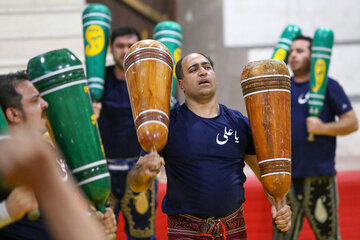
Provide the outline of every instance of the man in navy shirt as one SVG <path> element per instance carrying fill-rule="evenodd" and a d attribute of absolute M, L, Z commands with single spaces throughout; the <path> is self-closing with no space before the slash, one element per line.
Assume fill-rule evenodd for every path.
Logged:
<path fill-rule="evenodd" d="M 285 233 L 274 230 L 274 239 L 297 239 L 302 227 L 304 216 L 306 216 L 312 228 L 317 239 L 340 239 L 338 225 L 338 218 L 337 213 L 338 203 L 335 164 L 336 136 L 349 134 L 357 130 L 358 126 L 358 122 L 354 111 L 349 100 L 341 86 L 334 80 L 329 77 L 322 112 L 319 117 L 310 117 L 308 112 L 309 87 L 311 64 L 311 51 L 312 39 L 304 36 L 300 36 L 293 41 L 290 52 L 289 59 L 289 64 L 294 74 L 291 80 L 291 99 L 292 165 L 292 185 L 287 197 L 293 212 L 291 229 Z M 308 133 L 316 134 L 314 143 L 307 141 Z"/>
<path fill-rule="evenodd" d="M 100 105 L 102 105 L 98 122 L 106 157 L 108 162 L 108 169 L 111 175 L 112 206 L 116 215 L 122 211 L 125 222 L 125 230 L 128 239 L 155 239 L 155 223 L 157 186 L 154 182 L 147 192 L 139 193 L 133 193 L 126 183 L 127 173 L 134 167 L 140 153 L 141 148 L 137 138 L 125 76 L 123 65 L 124 58 L 131 46 L 135 43 L 140 40 L 140 35 L 137 30 L 131 27 L 120 27 L 113 30 L 111 36 L 111 49 L 115 64 L 106 68 L 105 82 L 103 96 L 100 103 L 93 104 L 95 110 Z"/>
<path fill-rule="evenodd" d="M 139 159 L 136 166 L 129 174 L 130 185 L 134 191 L 144 191 L 149 187 L 159 170 L 161 165 L 165 164 L 167 179 L 167 192 L 162 204 L 162 211 L 168 215 L 168 239 L 203 239 L 207 237 L 211 239 L 219 238 L 224 239 L 246 239 L 246 228 L 241 205 L 245 201 L 243 184 L 246 179 L 243 170 L 246 161 L 259 177 L 259 171 L 250 129 L 248 119 L 239 112 L 228 108 L 218 103 L 216 97 L 217 84 L 212 60 L 203 54 L 193 53 L 181 59 L 176 66 L 176 73 L 180 88 L 184 91 L 186 98 L 184 104 L 171 111 L 168 141 L 161 153 L 162 157 L 155 153 L 147 154 Z M 291 224 L 291 211 L 284 198 L 281 202 L 282 207 L 277 213 L 274 209 L 273 216 L 278 226 L 283 232 L 289 229 Z"/>

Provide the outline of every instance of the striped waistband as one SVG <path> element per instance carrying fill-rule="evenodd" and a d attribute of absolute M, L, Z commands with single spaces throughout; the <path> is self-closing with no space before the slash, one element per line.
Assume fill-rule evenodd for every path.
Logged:
<path fill-rule="evenodd" d="M 213 217 L 205 219 L 200 218 L 192 215 L 186 214 L 168 215 L 168 234 L 178 234 L 190 236 L 201 236 L 224 237 L 225 235 L 229 235 L 238 233 L 243 232 L 246 234 L 246 228 L 244 219 L 243 214 L 243 207 L 241 206 L 238 210 L 231 214 L 225 217 L 217 219 Z"/>
<path fill-rule="evenodd" d="M 243 211 L 243 206 L 241 205 L 236 211 L 231 214 L 227 216 L 222 218 L 216 219 L 214 217 L 206 218 L 208 219 L 200 218 L 198 217 L 193 215 L 187 214 L 179 214 L 179 216 L 182 216 L 186 218 L 190 219 L 195 222 L 202 222 L 206 221 L 210 219 L 213 219 L 215 221 L 220 221 L 225 222 L 232 219 L 237 216 L 239 215 L 239 213 Z"/>

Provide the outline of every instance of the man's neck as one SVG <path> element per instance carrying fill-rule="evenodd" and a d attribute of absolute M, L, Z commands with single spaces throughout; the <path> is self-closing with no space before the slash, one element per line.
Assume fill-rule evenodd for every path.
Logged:
<path fill-rule="evenodd" d="M 27 131 L 31 131 L 31 133 L 36 135 L 36 136 L 40 137 L 44 134 L 41 131 L 33 129 L 33 128 L 26 123 L 21 123 L 17 124 L 11 123 L 9 125 L 9 129 L 11 134 L 20 134 Z"/>
<path fill-rule="evenodd" d="M 125 74 L 124 69 L 119 67 L 116 64 L 114 67 L 114 74 L 117 80 L 124 80 L 125 78 Z"/>
<path fill-rule="evenodd" d="M 299 75 L 294 75 L 294 77 L 293 78 L 296 83 L 302 83 L 306 82 L 310 80 L 310 76 L 311 76 L 310 72 L 307 73 Z"/>
<path fill-rule="evenodd" d="M 201 117 L 206 118 L 212 118 L 217 116 L 220 114 L 220 110 L 219 105 L 215 97 L 214 97 L 209 101 L 199 102 L 192 99 L 187 98 L 185 101 L 185 103 L 190 110 L 195 114 Z"/>

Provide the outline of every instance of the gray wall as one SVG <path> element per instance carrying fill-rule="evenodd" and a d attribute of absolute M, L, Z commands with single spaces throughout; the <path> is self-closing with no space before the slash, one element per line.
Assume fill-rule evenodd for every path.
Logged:
<path fill-rule="evenodd" d="M 240 77 L 243 66 L 247 61 L 247 52 L 242 49 L 233 49 L 225 48 L 223 42 L 223 21 L 222 0 L 178 0 L 178 21 L 183 28 L 183 41 L 182 56 L 192 52 L 201 52 L 210 56 L 215 61 L 215 70 L 218 83 L 218 88 L 217 93 L 219 102 L 231 108 L 237 109 L 245 113 L 245 111 L 240 82 Z M 184 96 L 180 95 L 182 102 Z"/>
<path fill-rule="evenodd" d="M 237 109 L 246 115 L 240 83 L 240 78 L 243 67 L 247 62 L 271 57 L 274 48 L 269 43 L 268 37 L 259 37 L 255 39 L 257 43 L 253 46 L 226 48 L 224 42 L 224 25 L 223 6 L 224 2 L 231 3 L 242 8 L 233 10 L 235 18 L 239 16 L 241 12 L 252 16 L 250 10 L 256 11 L 258 17 L 256 21 L 245 18 L 243 21 L 235 23 L 232 21 L 228 22 L 232 29 L 239 30 L 244 27 L 248 28 L 248 32 L 237 35 L 247 39 L 257 36 L 255 32 L 263 30 L 258 25 L 266 25 L 270 22 L 279 29 L 278 36 L 280 37 L 282 31 L 286 25 L 282 22 L 268 16 L 274 6 L 270 1 L 232 0 L 177 0 L 178 7 L 177 11 L 178 21 L 183 28 L 183 51 L 182 56 L 192 52 L 202 52 L 209 55 L 215 61 L 215 68 L 218 84 L 218 98 L 219 102 L 231 108 Z M 355 30 L 360 28 L 360 16 L 349 13 L 354 12 L 352 8 L 358 8 L 358 0 L 348 0 L 346 7 L 341 1 L 330 1 L 337 6 L 319 5 L 341 9 L 353 16 L 338 16 L 338 19 L 328 15 L 328 11 L 316 12 L 335 26 L 341 25 L 338 38 L 335 31 L 335 42 L 329 75 L 337 79 L 349 95 L 358 118 L 360 117 L 360 92 L 358 62 L 357 58 L 360 51 L 360 32 Z M 360 150 L 357 146 L 360 141 L 360 131 L 349 135 L 338 137 L 337 158 L 337 170 L 349 170 L 360 169 Z M 321 24 L 311 19 L 311 13 L 306 20 L 298 19 L 297 23 L 305 28 L 304 34 L 311 36 L 314 32 L 309 30 Z M 312 12 L 316 10 L 317 5 L 310 8 L 308 2 L 294 1 L 296 4 L 293 15 L 297 16 L 300 8 Z M 252 9 L 246 8 L 242 3 L 250 5 Z M 347 36 L 354 40 L 350 41 L 342 38 Z M 357 20 L 347 23 L 347 18 Z M 274 39 L 274 47 L 278 39 Z M 180 98 L 183 102 L 183 97 L 181 93 Z M 328 1 L 321 0 L 322 4 Z M 339 34 L 346 29 L 345 33 Z"/>

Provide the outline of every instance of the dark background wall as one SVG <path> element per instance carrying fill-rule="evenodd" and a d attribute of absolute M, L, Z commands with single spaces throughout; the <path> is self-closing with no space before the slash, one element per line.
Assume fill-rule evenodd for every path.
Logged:
<path fill-rule="evenodd" d="M 112 16 L 112 28 L 127 25 L 132 26 L 138 29 L 141 33 L 143 39 L 152 38 L 154 28 L 157 23 L 162 20 L 176 20 L 176 0 L 108 0 L 87 0 L 87 3 L 100 3 L 106 5 L 110 9 Z"/>

